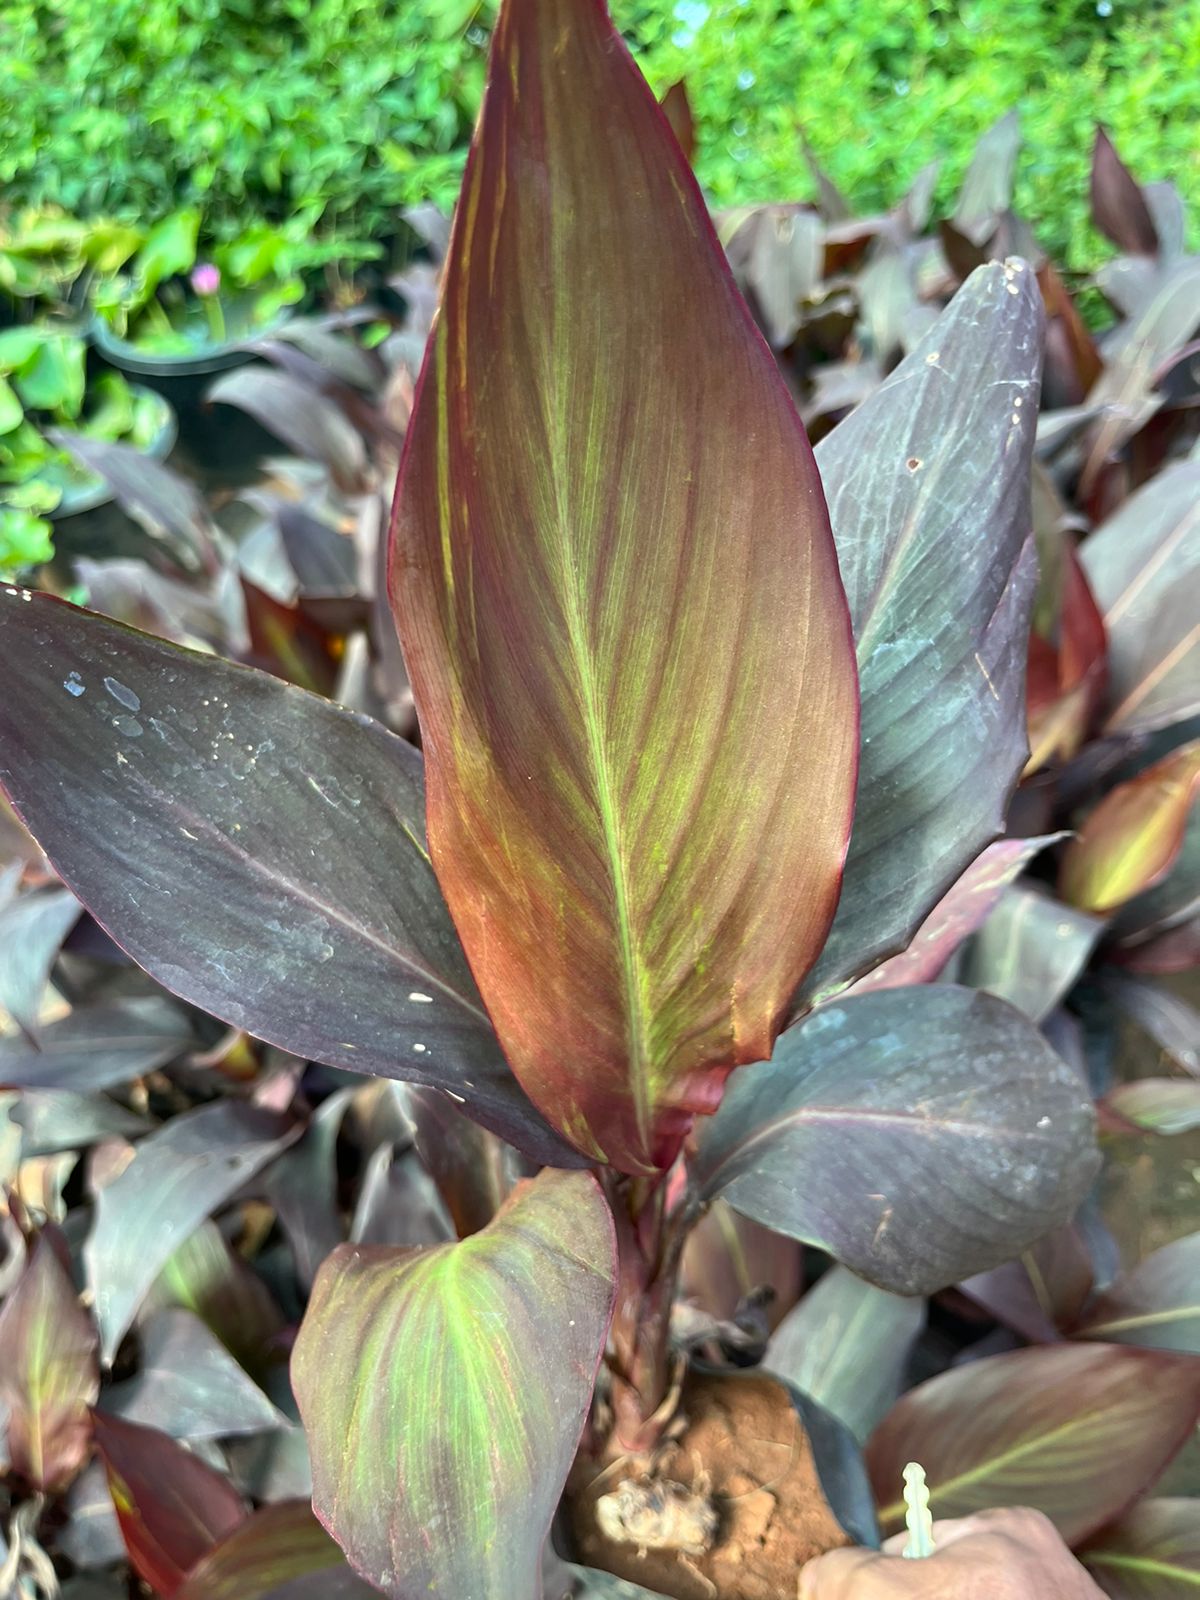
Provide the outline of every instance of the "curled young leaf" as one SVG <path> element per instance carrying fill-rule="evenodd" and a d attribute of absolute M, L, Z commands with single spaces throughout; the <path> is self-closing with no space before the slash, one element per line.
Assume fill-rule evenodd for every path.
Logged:
<path fill-rule="evenodd" d="M 928 1293 L 1011 1257 L 1072 1214 L 1097 1169 L 1091 1105 L 1078 1078 L 1020 1012 L 991 996 L 942 985 L 892 990 L 829 1004 L 779 1038 L 772 1061 L 736 1078 L 701 1141 L 695 1172 L 706 1197 L 723 1192 L 731 1205 L 776 1230 L 818 1245 L 874 1284 L 900 1294 Z"/>
<path fill-rule="evenodd" d="M 482 993 L 518 1079 L 554 1124 L 588 1156 L 640 1173 L 671 1161 L 695 1113 L 713 1110 L 730 1067 L 766 1057 L 797 983 L 819 953 L 835 904 L 853 802 L 858 699 L 849 625 L 819 479 L 787 389 L 737 294 L 693 176 L 599 0 L 505 0 L 494 33 L 488 84 L 445 268 L 441 308 L 408 433 L 395 510 L 390 591 L 424 731 L 431 854 Z M 620 239 L 620 250 L 597 252 L 597 237 Z"/>
<path fill-rule="evenodd" d="M 548 1172 L 519 1189 L 490 1226 L 461 1243 L 421 1250 L 342 1245 L 322 1267 L 292 1356 L 293 1383 L 312 1451 L 315 1510 L 358 1571 L 393 1600 L 426 1600 L 430 1592 L 471 1600 L 540 1600 L 542 1549 L 583 1427 L 613 1308 L 616 1266 L 613 1222 L 597 1182 L 590 1175 Z"/>

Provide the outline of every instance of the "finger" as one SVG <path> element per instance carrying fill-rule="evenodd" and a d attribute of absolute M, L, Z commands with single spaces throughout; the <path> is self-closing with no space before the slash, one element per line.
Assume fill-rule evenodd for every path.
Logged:
<path fill-rule="evenodd" d="M 853 1585 L 863 1577 L 865 1570 L 883 1565 L 882 1559 L 876 1552 L 858 1549 L 843 1549 L 828 1553 L 808 1563 L 802 1571 L 799 1592 L 799 1600 L 852 1600 Z"/>

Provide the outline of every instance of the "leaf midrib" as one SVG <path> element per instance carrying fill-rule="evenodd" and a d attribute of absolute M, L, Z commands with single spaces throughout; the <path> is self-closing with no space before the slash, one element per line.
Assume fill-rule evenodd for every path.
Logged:
<path fill-rule="evenodd" d="M 996 1138 L 1044 1140 L 1045 1136 L 1038 1129 L 998 1127 L 990 1124 L 978 1124 L 955 1118 L 948 1120 L 926 1117 L 910 1111 L 864 1111 L 852 1106 L 805 1106 L 789 1112 L 765 1125 L 733 1147 L 704 1184 L 705 1192 L 710 1194 L 725 1183 L 716 1176 L 735 1161 L 740 1161 L 757 1146 L 772 1139 L 782 1130 L 824 1120 L 851 1120 L 857 1124 L 866 1123 L 881 1126 L 909 1126 L 923 1131 L 959 1133 L 974 1137 L 984 1135 Z"/>
<path fill-rule="evenodd" d="M 491 1024 L 481 1007 L 475 1006 L 447 980 L 419 962 L 408 953 L 376 935 L 365 925 L 308 890 L 294 878 L 288 877 L 235 843 L 212 820 L 180 805 L 179 814 L 187 818 L 189 825 L 200 828 L 251 872 L 288 892 L 305 905 L 321 914 L 353 936 L 358 937 L 394 962 L 406 976 L 417 978 L 440 991 L 454 1004 L 490 1031 Z M 401 831 L 412 841 L 412 833 L 401 823 Z"/>
<path fill-rule="evenodd" d="M 650 1059 L 647 1021 L 642 1000 L 642 964 L 633 931 L 625 857 L 600 713 L 600 699 L 584 623 L 581 562 L 573 559 L 573 520 L 569 513 L 570 495 L 561 469 L 564 464 L 566 384 L 556 380 L 550 387 L 552 400 L 545 413 L 551 437 L 551 479 L 558 534 L 555 543 L 568 641 L 582 704 L 588 757 L 613 896 L 613 907 L 625 999 L 629 1078 L 635 1120 L 640 1141 L 646 1144 L 650 1115 L 647 1076 Z"/>
<path fill-rule="evenodd" d="M 930 1500 L 934 1503 L 1001 1472 L 1007 1467 L 1075 1432 L 1086 1426 L 1088 1417 L 1075 1417 L 1046 1432 L 1024 1437 L 1008 1449 L 952 1477 L 930 1486 Z M 879 1512 L 881 1521 L 892 1521 L 904 1514 L 906 1504 L 902 1500 L 892 1503 Z"/>

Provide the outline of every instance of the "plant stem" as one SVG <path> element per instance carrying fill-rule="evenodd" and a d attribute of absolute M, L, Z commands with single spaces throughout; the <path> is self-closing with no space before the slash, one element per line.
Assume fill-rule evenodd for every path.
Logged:
<path fill-rule="evenodd" d="M 643 1453 L 654 1448 L 672 1414 L 671 1393 L 674 1374 L 669 1341 L 671 1311 L 676 1292 L 687 1227 L 678 1208 L 668 1210 L 665 1180 L 608 1179 L 609 1197 L 616 1223 L 619 1251 L 619 1276 L 616 1308 L 610 1334 L 609 1364 L 614 1425 L 609 1453 Z"/>

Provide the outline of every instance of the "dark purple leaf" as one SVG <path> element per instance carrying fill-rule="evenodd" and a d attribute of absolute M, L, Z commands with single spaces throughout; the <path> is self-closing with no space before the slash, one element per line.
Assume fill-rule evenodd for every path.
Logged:
<path fill-rule="evenodd" d="M 991 996 L 949 986 L 919 986 L 830 1003 L 782 1035 L 770 1062 L 734 1076 L 718 1114 L 703 1132 L 695 1171 L 705 1196 L 723 1192 L 730 1203 L 766 1225 L 822 1247 L 870 1282 L 902 1294 L 928 1293 L 1009 1258 L 1071 1215 L 1096 1171 L 1092 1110 L 1078 1078 L 1018 1011 Z"/>
<path fill-rule="evenodd" d="M 513 1151 L 495 1136 L 466 1118 L 446 1096 L 432 1090 L 413 1087 L 406 1092 L 405 1106 L 413 1125 L 414 1144 L 421 1163 L 433 1179 L 461 1239 L 480 1230 L 490 1222 L 520 1174 L 514 1169 Z"/>
<path fill-rule="evenodd" d="M 1087 495 L 1102 469 L 1157 411 L 1163 400 L 1157 388 L 1158 375 L 1165 364 L 1191 341 L 1200 325 L 1200 256 L 1184 259 L 1155 277 L 1150 295 L 1131 318 L 1118 328 L 1105 347 L 1105 369 L 1087 396 L 1087 405 L 1105 408 L 1096 428 L 1080 482 L 1080 493 Z"/>
<path fill-rule="evenodd" d="M 246 1370 L 263 1378 L 268 1359 L 282 1348 L 285 1322 L 265 1283 L 245 1261 L 231 1250 L 216 1224 L 206 1221 L 169 1257 L 146 1298 L 146 1311 L 178 1306 L 194 1312 Z"/>
<path fill-rule="evenodd" d="M 802 135 L 801 141 L 806 163 L 818 191 L 822 216 L 827 222 L 836 223 L 850 221 L 853 214 L 849 203 L 817 159 L 816 154 L 807 137 Z"/>
<path fill-rule="evenodd" d="M 534 1112 L 500 1054 L 424 848 L 422 766 L 417 752 L 379 726 L 270 677 L 166 644 L 50 598 L 0 589 L 0 635 L 10 669 L 0 710 L 0 775 L 15 808 L 98 921 L 155 977 L 196 1005 L 301 1057 L 452 1089 L 468 1100 L 471 1113 L 540 1160 L 569 1164 L 583 1161 Z"/>
<path fill-rule="evenodd" d="M 960 945 L 983 924 L 1008 887 L 1041 849 L 1063 837 L 1061 833 L 1026 839 L 1002 839 L 988 846 L 934 907 L 914 935 L 907 949 L 879 965 L 853 985 L 850 993 L 858 994 L 936 980 Z"/>
<path fill-rule="evenodd" d="M 152 535 L 166 544 L 178 562 L 192 570 L 213 566 L 214 529 L 202 495 L 190 480 L 134 447 L 60 430 L 52 430 L 52 438 L 85 468 L 105 480 L 121 507 Z"/>
<path fill-rule="evenodd" d="M 297 1272 L 303 1285 L 309 1289 L 321 1261 L 346 1238 L 337 1205 L 336 1143 L 351 1091 L 342 1090 L 327 1098 L 314 1114 L 302 1138 L 270 1167 L 263 1182 L 266 1196 L 275 1209 L 293 1250 Z"/>
<path fill-rule="evenodd" d="M 681 1291 L 685 1298 L 696 1300 L 709 1317 L 730 1322 L 748 1298 L 756 1300 L 765 1288 L 773 1294 L 764 1309 L 767 1329 L 774 1329 L 799 1298 L 803 1281 L 803 1249 L 795 1240 L 769 1230 L 728 1206 L 724 1200 L 718 1197 L 687 1236 L 681 1270 Z"/>
<path fill-rule="evenodd" d="M 231 567 L 210 590 L 166 576 L 139 559 L 112 559 L 96 561 L 81 556 L 74 565 L 90 607 L 103 615 L 161 637 L 194 647 L 197 642 L 228 648 L 232 643 L 240 643 L 245 632 L 241 592 Z"/>
<path fill-rule="evenodd" d="M 323 520 L 290 501 L 278 499 L 273 506 L 273 512 L 288 559 L 294 571 L 302 594 L 345 596 L 353 595 L 357 590 L 356 554 L 353 541 Z"/>
<path fill-rule="evenodd" d="M 123 1536 L 135 1573 L 164 1600 L 172 1600 L 193 1566 L 245 1519 L 247 1509 L 231 1483 L 164 1433 L 99 1413 L 94 1414 L 95 1439 L 106 1469 Z"/>
<path fill-rule="evenodd" d="M 98 1090 L 128 1081 L 160 1067 L 195 1042 L 185 1015 L 165 997 L 150 996 L 78 1009 L 43 1030 L 40 1051 L 21 1039 L 0 1039 L 0 1088 Z"/>
<path fill-rule="evenodd" d="M 351 1241 L 372 1246 L 418 1247 L 446 1242 L 455 1236 L 455 1228 L 433 1181 L 413 1151 L 397 1152 L 395 1146 L 385 1143 L 374 1150 L 368 1162 L 350 1230 Z"/>
<path fill-rule="evenodd" d="M 299 1132 L 286 1117 L 232 1101 L 219 1101 L 175 1117 L 139 1145 L 131 1163 L 97 1195 L 94 1227 L 83 1251 L 89 1286 L 93 1291 L 105 1362 L 110 1362 L 143 1297 L 176 1248 L 213 1212 L 222 1206 Z"/>
<path fill-rule="evenodd" d="M 1109 690 L 1106 730 L 1112 732 L 1148 732 L 1200 712 L 1200 635 L 1191 598 L 1200 579 L 1200 523 L 1195 514 L 1200 495 L 1200 459 L 1173 464 L 1138 490 L 1081 545 L 1080 558 L 1103 618 L 1109 641 Z"/>
<path fill-rule="evenodd" d="M 764 1367 L 804 1392 L 842 1421 L 859 1441 L 863 1443 L 899 1396 L 913 1345 L 925 1322 L 925 1300 L 897 1297 L 864 1282 L 842 1266 L 834 1266 L 784 1319 L 771 1338 L 763 1362 Z"/>
<path fill-rule="evenodd" d="M 817 452 L 858 646 L 863 740 L 855 821 L 839 907 L 824 953 L 802 987 L 797 1004 L 833 991 L 906 945 L 929 910 L 1002 828 L 1006 802 L 1027 755 L 1024 701 L 1026 641 L 1036 568 L 1031 537 L 1029 476 L 1040 367 L 1040 306 L 1034 275 L 1020 263 L 984 267 L 961 289 L 934 328 L 873 396 L 817 446 Z"/>
<path fill-rule="evenodd" d="M 1155 257 L 1160 246 L 1155 226 L 1140 188 L 1120 158 L 1107 132 L 1098 125 L 1093 148 L 1090 184 L 1092 215 L 1096 226 L 1123 252 Z"/>
<path fill-rule="evenodd" d="M 179 1592 L 178 1600 L 368 1600 L 379 1593 L 350 1570 L 338 1546 L 319 1525 L 307 1501 L 289 1501 L 257 1510 L 198 1563 Z"/>
<path fill-rule="evenodd" d="M 104 1411 L 128 1421 L 160 1429 L 175 1439 L 188 1440 L 235 1436 L 287 1426 L 287 1421 L 229 1354 L 200 1319 L 187 1310 L 171 1308 L 154 1313 L 140 1328 L 141 1358 L 138 1374 L 106 1390 L 101 1403 Z"/>
<path fill-rule="evenodd" d="M 59 1546 L 76 1567 L 85 1571 L 112 1567 L 125 1558 L 125 1547 L 102 1463 L 94 1458 L 68 1490 L 63 1502 L 66 1523 L 59 1537 Z M 126 1593 L 119 1600 L 129 1600 Z"/>
<path fill-rule="evenodd" d="M 63 1090 L 23 1091 L 12 1113 L 12 1120 L 23 1130 L 22 1155 L 27 1158 L 83 1149 L 107 1138 L 135 1138 L 149 1131 L 154 1124 L 101 1094 L 86 1094 Z"/>
<path fill-rule="evenodd" d="M 1005 999 L 1037 1023 L 1043 1021 L 1077 980 L 1105 926 L 1103 920 L 1064 904 L 1037 889 L 1018 885 L 1007 888 L 969 947 L 957 974 L 962 982 Z"/>
<path fill-rule="evenodd" d="M 348 494 L 366 489 L 367 461 L 362 437 L 338 407 L 310 385 L 286 373 L 248 365 L 223 375 L 208 389 L 208 402 L 235 405 L 246 411 L 302 458 L 315 460 L 328 468 L 337 486 Z"/>
<path fill-rule="evenodd" d="M 0 1009 L 7 1011 L 27 1035 L 36 1039 L 38 1014 L 48 979 L 64 939 L 82 912 L 77 898 L 67 889 L 49 889 L 19 896 L 0 909 Z"/>
<path fill-rule="evenodd" d="M 1093 1301 L 1076 1333 L 1083 1338 L 1200 1355 L 1200 1232 L 1159 1248 L 1128 1273 L 1122 1274 L 1107 1290 Z"/>
<path fill-rule="evenodd" d="M 921 1462 L 929 1484 L 931 1510 L 936 1518 L 960 1517 L 995 1506 L 1031 1506 L 1047 1514 L 1070 1544 L 1078 1543 L 1121 1512 L 1153 1483 L 1191 1432 L 1200 1413 L 1200 1360 L 1115 1346 L 1056 1345 L 976 1361 L 928 1381 L 904 1396 L 872 1437 L 866 1453 L 885 1534 L 902 1525 L 901 1478 L 906 1462 Z"/>
<path fill-rule="evenodd" d="M 961 1289 L 1005 1326 L 1032 1342 L 1055 1343 L 1078 1317 L 1093 1287 L 1092 1259 L 1081 1229 L 1074 1224 L 1055 1229 L 1033 1244 L 1020 1258 L 962 1282 Z"/>
<path fill-rule="evenodd" d="M 1119 1007 L 1178 1065 L 1195 1077 L 1200 1077 L 1200 1013 L 1184 999 L 1164 986 L 1140 978 L 1128 976 L 1109 966 L 1103 973 L 1103 985 Z"/>
<path fill-rule="evenodd" d="M 98 1390 L 97 1336 L 91 1319 L 79 1304 L 75 1288 L 49 1234 L 43 1233 L 34 1245 L 17 1282 L 0 1309 L 0 1414 L 4 1415 L 9 1468 L 35 1490 L 52 1491 L 63 1488 L 87 1460 L 91 1432 L 89 1408 Z"/>
<path fill-rule="evenodd" d="M 1153 1499 L 1136 1506 L 1094 1539 L 1081 1554 L 1080 1559 L 1111 1600 L 1189 1600 L 1200 1587 L 1200 1499 Z"/>
<path fill-rule="evenodd" d="M 1014 109 L 997 121 L 978 141 L 960 191 L 953 219 L 955 230 L 975 246 L 982 247 L 988 243 L 1011 204 L 1013 179 L 1021 138 L 1018 112 Z"/>

